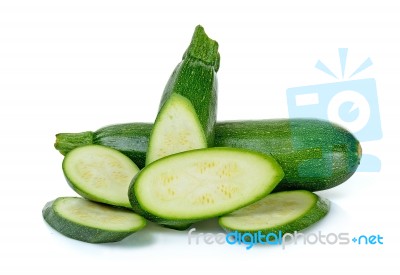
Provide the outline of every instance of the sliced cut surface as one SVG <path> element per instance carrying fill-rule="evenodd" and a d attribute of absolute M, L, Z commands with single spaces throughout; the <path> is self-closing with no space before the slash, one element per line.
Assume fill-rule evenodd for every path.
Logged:
<path fill-rule="evenodd" d="M 166 157 L 152 163 L 139 172 L 132 182 L 129 193 L 130 200 L 134 209 L 138 209 L 148 219 L 164 224 L 179 222 L 194 222 L 199 220 L 218 216 L 228 213 L 245 206 L 264 197 L 271 192 L 283 176 L 282 169 L 272 157 L 246 150 L 230 148 L 208 148 L 184 152 Z"/>
<path fill-rule="evenodd" d="M 201 125 L 194 108 L 190 101 L 186 98 L 178 94 L 172 94 L 170 98 L 159 112 L 152 135 L 152 139 L 150 141 L 148 154 L 146 162 L 150 163 L 165 156 L 185 151 L 207 147 L 207 141 Z"/>
<path fill-rule="evenodd" d="M 132 160 L 117 150 L 98 145 L 89 145 L 77 148 L 69 152 L 64 159 L 62 167 L 65 176 L 69 184 L 77 193 L 86 198 L 95 201 L 109 204 L 117 206 L 131 207 L 128 196 L 128 191 L 130 183 L 133 177 L 138 173 L 139 169 Z"/>
<path fill-rule="evenodd" d="M 147 224 L 145 219 L 129 210 L 102 204 L 90 201 L 83 198 L 71 197 L 61 197 L 46 204 L 43 210 L 43 217 L 49 225 L 62 234 L 71 238 L 85 242 L 94 243 L 115 242 L 121 240 L 144 227 Z"/>
<path fill-rule="evenodd" d="M 323 218 L 329 212 L 330 204 L 328 200 L 322 198 L 311 192 L 303 190 L 297 190 L 293 191 L 286 191 L 270 194 L 255 203 L 219 218 L 219 223 L 226 231 L 251 232 L 255 232 L 260 231 L 266 234 L 271 233 L 277 233 L 280 231 L 284 234 L 302 230 L 310 226 Z"/>

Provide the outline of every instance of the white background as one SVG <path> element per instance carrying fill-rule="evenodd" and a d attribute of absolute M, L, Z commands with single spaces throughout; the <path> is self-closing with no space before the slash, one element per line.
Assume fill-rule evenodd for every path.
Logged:
<path fill-rule="evenodd" d="M 396 274 L 399 270 L 398 249 L 399 185 L 397 173 L 399 101 L 396 97 L 399 93 L 400 8 L 395 1 L 273 1 L 275 5 L 260 1 L 100 1 L 0 1 L 0 174 L 1 194 L 0 274 L 9 274 L 38 271 L 66 274 L 123 272 L 127 274 L 137 274 L 141 272 L 185 273 L 222 272 L 226 273 L 261 272 L 267 274 L 297 272 L 336 274 L 344 272 Z M 41 210 L 45 203 L 59 196 L 75 195 L 65 182 L 61 167 L 62 157 L 53 147 L 56 133 L 92 130 L 114 123 L 154 120 L 163 88 L 175 65 L 179 62 L 197 24 L 203 25 L 207 33 L 220 43 L 221 63 L 219 74 L 219 95 L 218 120 L 287 117 L 286 88 L 337 81 L 313 67 L 319 58 L 337 74 L 340 70 L 337 48 L 348 47 L 348 72 L 352 71 L 369 56 L 375 64 L 357 77 L 362 78 L 376 78 L 384 139 L 362 146 L 382 159 L 382 170 L 378 173 L 357 173 L 340 187 L 319 193 L 332 201 L 332 212 L 323 220 L 306 232 L 363 234 L 383 236 L 384 245 L 292 245 L 283 250 L 279 247 L 257 247 L 247 251 L 243 246 L 217 245 L 188 245 L 186 233 L 163 229 L 153 225 L 119 243 L 98 245 L 88 244 L 66 238 L 51 229 L 42 219 Z M 221 232 L 213 220 L 197 225 L 198 232 Z"/>

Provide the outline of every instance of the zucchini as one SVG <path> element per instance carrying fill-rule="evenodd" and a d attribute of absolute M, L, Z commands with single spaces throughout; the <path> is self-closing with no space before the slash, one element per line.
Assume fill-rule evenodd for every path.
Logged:
<path fill-rule="evenodd" d="M 256 233 L 260 232 L 266 235 L 272 233 L 276 236 L 303 230 L 325 217 L 329 211 L 330 207 L 330 202 L 309 191 L 301 190 L 285 191 L 271 194 L 253 204 L 226 215 L 219 218 L 219 223 L 222 228 L 229 232 L 236 231 L 240 233 Z"/>
<path fill-rule="evenodd" d="M 273 120 L 217 122 L 215 130 L 215 146 L 226 147 L 236 147 L 273 155 L 285 172 L 285 176 L 275 190 L 276 191 L 303 189 L 313 191 L 328 189 L 336 186 L 346 181 L 356 171 L 362 155 L 360 143 L 350 132 L 339 126 L 323 120 L 311 119 L 277 119 Z M 99 144 L 117 149 L 131 158 L 141 169 L 144 165 L 146 152 L 152 125 L 147 123 L 131 123 L 107 126 L 95 132 L 71 133 L 61 133 L 56 135 L 55 147 L 64 155 L 74 148 L 87 144 Z"/>
<path fill-rule="evenodd" d="M 158 159 L 172 154 L 195 149 L 206 148 L 213 145 L 214 139 L 214 132 L 216 117 L 217 93 L 217 82 L 216 73 L 219 67 L 219 62 L 218 43 L 208 37 L 201 26 L 197 26 L 194 33 L 192 40 L 182 59 L 173 72 L 165 88 L 160 105 L 160 109 L 157 116 L 150 136 L 149 145 L 146 158 L 146 165 Z"/>
<path fill-rule="evenodd" d="M 132 160 L 117 150 L 107 147 L 99 145 L 88 145 L 76 148 L 68 153 L 64 158 L 62 166 L 64 174 L 70 186 L 79 194 L 83 197 L 91 200 L 117 206 L 131 208 L 130 202 L 127 194 L 130 183 L 133 177 L 138 173 L 139 169 Z"/>
<path fill-rule="evenodd" d="M 56 141 L 54 145 L 57 150 L 64 156 L 74 149 L 82 146 L 94 144 L 97 145 L 101 145 L 116 149 L 131 159 L 139 168 L 143 168 L 145 165 L 146 154 L 148 146 L 150 134 L 152 130 L 152 124 L 146 123 L 127 123 L 123 124 L 117 124 L 104 127 L 94 132 L 88 131 L 80 133 L 62 133 L 56 134 Z"/>
<path fill-rule="evenodd" d="M 184 224 L 188 225 L 197 221 L 226 214 L 258 200 L 270 193 L 283 176 L 282 169 L 272 157 L 246 150 L 233 148 L 209 148 L 182 152 L 168 156 L 153 162 L 140 171 L 132 181 L 129 191 L 129 196 L 133 209 L 147 219 L 168 227 L 184 229 Z"/>
<path fill-rule="evenodd" d="M 313 119 L 279 119 L 267 121 L 253 121 L 230 123 L 219 123 L 216 135 L 216 146 L 226 146 L 250 149 L 265 154 L 270 154 L 279 162 L 286 176 L 274 191 L 299 190 L 317 191 L 332 188 L 344 182 L 356 171 L 361 159 L 361 147 L 359 141 L 348 131 L 338 125 L 325 121 Z"/>
<path fill-rule="evenodd" d="M 146 220 L 140 216 L 128 210 L 98 203 L 93 202 L 82 198 L 72 197 L 61 197 L 49 202 L 44 207 L 42 213 L 45 220 L 48 224 L 60 233 L 68 237 L 85 242 L 92 243 L 97 243 L 114 242 L 119 241 L 141 229 L 146 225 Z"/>

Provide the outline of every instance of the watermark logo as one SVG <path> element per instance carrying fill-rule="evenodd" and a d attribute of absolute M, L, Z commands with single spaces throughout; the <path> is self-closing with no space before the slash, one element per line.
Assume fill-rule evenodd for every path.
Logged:
<path fill-rule="evenodd" d="M 284 250 L 289 245 L 295 245 L 299 244 L 308 245 L 313 245 L 317 244 L 326 245 L 349 245 L 353 244 L 362 245 L 383 245 L 383 238 L 380 234 L 372 235 L 362 235 L 351 237 L 350 233 L 345 232 L 324 234 L 320 231 L 317 233 L 301 233 L 296 231 L 293 233 L 272 232 L 266 234 L 261 231 L 253 232 L 242 232 L 234 231 L 227 233 L 197 233 L 195 228 L 193 228 L 188 231 L 188 245 L 198 245 L 202 244 L 211 245 L 215 244 L 220 245 L 243 245 L 248 250 L 252 248 L 256 245 L 279 246 Z"/>
<path fill-rule="evenodd" d="M 344 80 L 346 74 L 347 48 L 339 48 L 339 56 L 341 71 L 341 81 L 329 83 L 297 87 L 287 89 L 287 100 L 289 115 L 290 118 L 304 117 L 311 117 L 323 119 L 338 123 L 353 133 L 360 142 L 375 141 L 382 138 L 382 134 L 378 101 L 376 83 L 375 79 L 371 78 L 352 80 L 352 78 L 372 65 L 372 60 L 368 58 L 353 72 L 349 74 L 348 80 Z M 380 159 L 373 155 L 363 154 L 363 159 L 358 171 L 367 172 L 376 172 L 380 171 L 381 167 Z M 321 71 L 337 79 L 340 79 L 322 61 L 318 60 L 315 67 Z M 298 144 L 299 150 L 308 148 L 301 148 L 302 144 Z"/>

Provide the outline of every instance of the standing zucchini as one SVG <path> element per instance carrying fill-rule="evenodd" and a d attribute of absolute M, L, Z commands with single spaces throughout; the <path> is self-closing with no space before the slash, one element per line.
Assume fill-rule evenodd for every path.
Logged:
<path fill-rule="evenodd" d="M 197 26 L 190 44 L 183 57 L 183 59 L 177 66 L 171 76 L 167 84 L 162 97 L 159 111 L 152 131 L 150 135 L 149 146 L 146 158 L 146 165 L 160 158 L 176 153 L 195 149 L 206 148 L 212 146 L 214 141 L 214 130 L 216 118 L 217 90 L 217 83 L 216 72 L 218 71 L 220 58 L 218 51 L 218 43 L 208 37 L 201 26 Z"/>
<path fill-rule="evenodd" d="M 255 151 L 265 154 L 273 155 L 284 171 L 286 175 L 274 191 L 281 190 L 293 190 L 300 189 L 315 191 L 332 188 L 346 181 L 356 171 L 361 159 L 361 147 L 359 141 L 347 130 L 339 126 L 326 121 L 314 119 L 277 119 L 275 120 L 239 121 L 220 122 L 216 124 L 215 133 L 215 146 L 241 148 Z M 131 158 L 141 169 L 144 165 L 145 156 L 152 125 L 143 123 L 133 123 L 107 126 L 95 132 L 71 133 L 62 133 L 57 135 L 55 147 L 64 155 L 74 148 L 87 144 L 99 144 L 111 147 L 122 152 Z"/>

